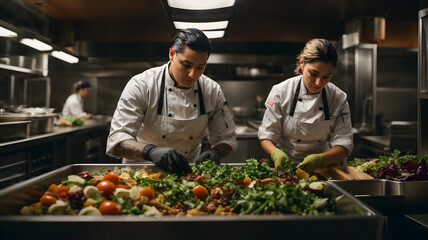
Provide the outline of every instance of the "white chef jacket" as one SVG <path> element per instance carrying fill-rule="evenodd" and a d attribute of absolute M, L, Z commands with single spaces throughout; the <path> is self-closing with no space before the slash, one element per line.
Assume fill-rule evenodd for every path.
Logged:
<path fill-rule="evenodd" d="M 192 119 L 198 118 L 200 114 L 198 88 L 197 83 L 188 89 L 176 87 L 174 82 L 169 73 L 168 68 L 169 63 L 162 66 L 149 69 L 131 78 L 125 87 L 123 91 L 112 119 L 110 132 L 107 143 L 107 154 L 117 158 L 121 157 L 113 154 L 113 150 L 116 145 L 123 141 L 132 139 L 138 141 L 138 133 L 152 126 L 157 115 L 161 84 L 162 74 L 163 70 L 165 75 L 164 102 L 162 108 L 162 115 L 181 120 Z M 229 145 L 234 152 L 237 147 L 236 135 L 235 131 L 236 127 L 227 106 L 225 98 L 219 84 L 203 74 L 198 80 L 201 88 L 206 113 L 208 117 L 208 124 L 206 132 L 208 136 L 208 140 L 213 146 L 223 143 Z M 187 161 L 191 162 L 195 161 L 199 155 L 199 151 L 198 154 Z M 186 141 L 181 143 L 186 146 Z M 143 123 L 149 123 L 146 127 Z M 181 153 L 186 157 L 186 153 Z M 201 144 L 198 147 L 200 150 Z"/>
<path fill-rule="evenodd" d="M 331 124 L 327 129 L 319 129 L 319 131 L 307 132 L 299 136 L 303 139 L 289 139 L 299 135 L 299 130 L 295 126 L 291 126 L 292 122 L 299 121 L 309 126 L 317 123 L 323 121 L 325 117 L 324 106 L 321 93 L 317 94 L 308 94 L 303 82 L 301 80 L 302 76 L 297 76 L 286 80 L 274 86 L 273 87 L 265 103 L 266 111 L 261 125 L 258 132 L 258 136 L 260 140 L 267 139 L 272 141 L 275 145 L 281 149 L 285 148 L 289 157 L 296 162 L 301 162 L 306 155 L 323 152 L 337 145 L 344 147 L 347 151 L 349 156 L 353 148 L 353 134 L 349 107 L 346 94 L 336 86 L 330 82 L 325 86 L 330 120 Z M 290 116 L 291 108 L 298 84 L 300 84 L 300 88 L 293 116 Z"/>
<path fill-rule="evenodd" d="M 62 111 L 62 115 L 65 117 L 82 117 L 86 115 L 87 113 L 83 111 L 84 101 L 84 99 L 77 93 L 73 93 L 75 94 L 71 94 L 67 99 L 65 103 Z"/>

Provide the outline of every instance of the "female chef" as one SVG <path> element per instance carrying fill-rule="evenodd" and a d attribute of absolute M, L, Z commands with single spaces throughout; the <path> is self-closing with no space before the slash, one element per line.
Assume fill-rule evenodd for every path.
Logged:
<path fill-rule="evenodd" d="M 346 94 L 332 83 L 330 83 L 337 61 L 337 52 L 334 46 L 325 39 L 312 39 L 306 43 L 304 48 L 298 56 L 295 72 L 297 76 L 286 80 L 273 87 L 265 103 L 267 109 L 257 135 L 261 141 L 261 148 L 270 155 L 276 169 L 281 170 L 282 162 L 290 159 L 301 164 L 297 166 L 307 172 L 312 174 L 315 169 L 325 167 L 343 160 L 351 153 L 353 146 L 353 135 L 350 116 L 350 112 Z"/>
<path fill-rule="evenodd" d="M 76 117 L 88 119 L 91 117 L 91 114 L 87 114 L 83 109 L 84 109 L 84 99 L 88 96 L 92 86 L 88 82 L 84 80 L 81 80 L 73 84 L 73 87 L 74 93 L 69 96 L 66 101 L 63 107 L 62 114 L 62 116 L 67 117 Z"/>
<path fill-rule="evenodd" d="M 188 162 L 200 163 L 206 159 L 210 159 L 219 164 L 220 158 L 226 156 L 237 148 L 237 144 L 235 131 L 236 127 L 230 114 L 222 91 L 217 83 L 203 74 L 211 51 L 211 43 L 202 31 L 195 29 L 187 29 L 179 32 L 175 38 L 173 45 L 168 52 L 170 61 L 162 66 L 149 69 L 131 78 L 124 89 L 120 98 L 111 123 L 111 128 L 107 143 L 107 154 L 118 158 L 123 157 L 123 163 L 142 163 L 141 160 L 149 160 L 163 170 L 177 173 L 192 172 Z M 212 147 L 201 154 L 201 142 L 206 132 L 208 136 L 208 140 Z"/>

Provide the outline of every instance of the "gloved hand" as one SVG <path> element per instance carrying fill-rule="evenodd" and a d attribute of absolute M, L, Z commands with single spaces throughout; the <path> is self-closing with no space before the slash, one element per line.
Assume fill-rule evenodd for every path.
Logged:
<path fill-rule="evenodd" d="M 214 164 L 220 165 L 220 153 L 218 149 L 216 148 L 212 148 L 200 154 L 199 158 L 196 160 L 196 164 L 199 164 L 209 159 L 216 163 Z"/>
<path fill-rule="evenodd" d="M 283 168 L 283 163 L 286 162 L 290 161 L 290 160 L 287 154 L 278 148 L 275 148 L 271 153 L 271 158 L 274 163 L 275 169 L 278 171 L 282 171 L 286 170 Z"/>
<path fill-rule="evenodd" d="M 149 144 L 144 147 L 143 152 L 143 158 L 147 160 L 151 161 L 162 170 L 179 174 L 183 173 L 191 173 L 192 171 L 187 161 L 183 155 L 174 148 L 166 147 L 159 147 Z"/>
<path fill-rule="evenodd" d="M 324 167 L 323 166 L 324 164 L 326 159 L 325 155 L 321 154 L 312 154 L 307 156 L 306 156 L 303 161 L 297 166 L 299 168 L 310 174 L 314 174 L 312 173 L 318 168 Z"/>

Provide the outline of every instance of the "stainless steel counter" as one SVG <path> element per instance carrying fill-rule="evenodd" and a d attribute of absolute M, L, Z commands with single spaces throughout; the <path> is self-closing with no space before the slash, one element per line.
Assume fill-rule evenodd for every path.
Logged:
<path fill-rule="evenodd" d="M 67 127 L 59 126 L 54 126 L 52 132 L 48 133 L 34 135 L 30 136 L 27 138 L 16 140 L 11 141 L 3 142 L 0 143 L 0 150 L 11 146 L 19 144 L 23 144 L 34 141 L 46 138 L 51 138 L 53 137 L 80 131 L 92 128 L 105 128 L 109 123 L 108 121 L 89 119 L 90 120 L 86 120 L 84 126 Z"/>

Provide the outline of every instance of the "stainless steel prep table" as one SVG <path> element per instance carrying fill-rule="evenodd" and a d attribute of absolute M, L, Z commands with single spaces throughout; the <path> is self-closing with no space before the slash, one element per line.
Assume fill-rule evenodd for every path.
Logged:
<path fill-rule="evenodd" d="M 336 205 L 336 215 L 328 216 L 301 216 L 293 215 L 271 216 L 260 215 L 248 216 L 180 216 L 147 217 L 131 216 L 102 216 L 98 217 L 88 216 L 22 216 L 16 215 L 21 207 L 36 202 L 51 183 L 58 183 L 69 175 L 84 171 L 92 171 L 100 168 L 111 169 L 128 166 L 134 169 L 138 169 L 144 166 L 154 166 L 140 164 L 128 165 L 116 164 L 76 164 L 66 166 L 38 177 L 19 183 L 0 192 L 0 235 L 1 239 L 15 238 L 29 238 L 33 239 L 44 238 L 48 235 L 68 239 L 117 239 L 143 238 L 148 239 L 270 239 L 279 238 L 302 239 L 383 239 L 383 232 L 385 221 L 383 216 L 340 188 L 328 183 L 324 189 L 324 196 L 332 198 L 342 195 L 344 197 Z"/>
<path fill-rule="evenodd" d="M 55 126 L 52 132 L 43 134 L 34 135 L 24 139 L 4 142 L 0 143 L 0 189 L 15 183 L 41 174 L 63 166 L 68 164 L 77 163 L 110 162 L 114 160 L 106 156 L 105 151 L 105 146 L 109 128 L 109 122 L 92 120 L 87 120 L 84 126 L 76 127 L 61 127 Z"/>

